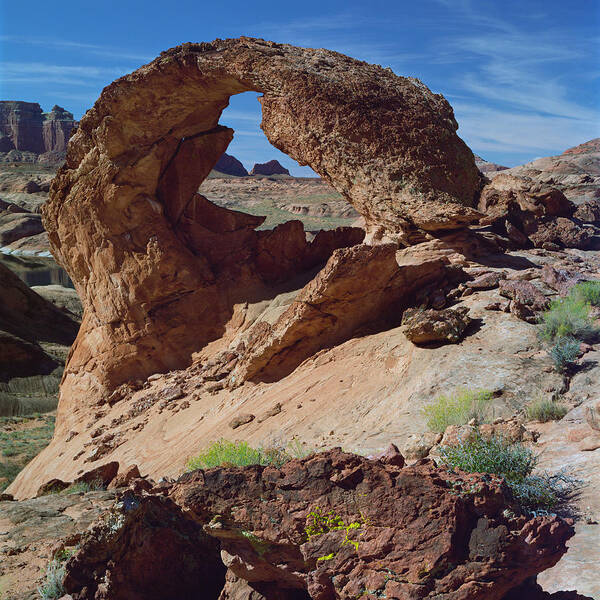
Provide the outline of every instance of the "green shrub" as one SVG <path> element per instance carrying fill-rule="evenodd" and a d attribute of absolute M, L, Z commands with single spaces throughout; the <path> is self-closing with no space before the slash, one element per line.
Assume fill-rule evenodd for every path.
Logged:
<path fill-rule="evenodd" d="M 469 473 L 483 473 L 492 474 L 502 477 L 510 488 L 515 499 L 527 511 L 554 511 L 566 506 L 580 483 L 563 472 L 551 475 L 546 473 L 531 475 L 538 462 L 538 458 L 532 450 L 520 444 L 512 444 L 499 437 L 484 438 L 480 435 L 476 435 L 456 446 L 441 446 L 440 451 L 440 462 L 448 468 L 462 470 Z"/>
<path fill-rule="evenodd" d="M 316 451 L 313 447 L 303 445 L 295 435 L 286 447 L 285 451 L 288 456 L 293 459 L 303 459 Z"/>
<path fill-rule="evenodd" d="M 57 600 L 67 593 L 63 586 L 63 582 L 65 573 L 65 563 L 71 554 L 71 552 L 64 551 L 51 560 L 47 567 L 45 580 L 43 584 L 38 587 L 38 592 L 42 600 Z"/>
<path fill-rule="evenodd" d="M 464 425 L 474 418 L 480 423 L 485 422 L 489 417 L 492 392 L 485 390 L 476 390 L 460 389 L 450 396 L 443 395 L 439 397 L 431 404 L 422 410 L 427 420 L 428 427 L 434 432 L 443 433 L 449 425 Z"/>
<path fill-rule="evenodd" d="M 569 295 L 573 298 L 590 304 L 594 306 L 600 306 L 600 281 L 590 281 L 577 284 L 571 288 Z"/>
<path fill-rule="evenodd" d="M 233 466 L 270 465 L 278 468 L 292 459 L 305 457 L 312 453 L 312 449 L 306 448 L 294 437 L 285 449 L 276 447 L 254 448 L 244 441 L 234 442 L 223 439 L 214 442 L 197 456 L 189 459 L 186 465 L 186 470 L 191 471 L 199 468 L 206 469 L 220 466 L 229 467 Z"/>
<path fill-rule="evenodd" d="M 568 411 L 566 406 L 550 399 L 539 398 L 528 405 L 526 412 L 528 419 L 538 421 L 545 422 L 562 419 Z"/>
<path fill-rule="evenodd" d="M 590 306 L 586 301 L 569 296 L 552 302 L 549 309 L 541 315 L 542 328 L 541 335 L 544 339 L 551 342 L 564 337 L 570 337 L 582 340 L 589 340 L 594 338 L 597 332 L 589 316 Z"/>
<path fill-rule="evenodd" d="M 243 441 L 233 442 L 224 439 L 220 439 L 210 445 L 197 456 L 190 459 L 186 465 L 188 471 L 200 468 L 206 469 L 221 466 L 245 466 L 259 464 L 267 464 L 263 452 L 259 449 L 252 448 L 248 443 Z"/>
<path fill-rule="evenodd" d="M 556 342 L 549 352 L 550 356 L 554 363 L 555 367 L 558 372 L 563 372 L 570 368 L 574 364 L 578 357 L 580 350 L 580 342 L 572 337 L 568 336 L 566 337 L 558 338 Z"/>
<path fill-rule="evenodd" d="M 86 492 L 103 490 L 106 489 L 101 480 L 97 480 L 90 483 L 86 482 L 78 482 L 72 484 L 61 492 L 59 493 L 66 495 L 74 494 L 79 493 L 86 493 Z"/>

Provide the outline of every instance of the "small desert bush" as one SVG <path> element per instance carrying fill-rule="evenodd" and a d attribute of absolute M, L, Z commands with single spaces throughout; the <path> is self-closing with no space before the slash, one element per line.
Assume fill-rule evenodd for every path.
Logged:
<path fill-rule="evenodd" d="M 525 509 L 532 512 L 541 511 L 556 511 L 566 506 L 575 493 L 580 482 L 562 472 L 555 474 L 544 473 L 532 475 L 539 459 L 532 450 L 518 443 L 510 443 L 502 438 L 494 436 L 485 438 L 480 435 L 475 435 L 455 446 L 441 446 L 440 451 L 440 461 L 446 468 L 457 469 L 470 473 L 483 473 L 492 474 L 502 477 L 511 490 L 516 501 Z"/>
<path fill-rule="evenodd" d="M 101 480 L 98 480 L 90 482 L 77 482 L 72 484 L 61 492 L 60 493 L 64 495 L 67 495 L 79 493 L 86 493 L 92 491 L 97 491 L 106 489 Z"/>
<path fill-rule="evenodd" d="M 573 286 L 570 291 L 569 296 L 578 300 L 586 302 L 593 306 L 600 306 L 600 281 L 591 281 L 585 282 Z"/>
<path fill-rule="evenodd" d="M 53 559 L 50 562 L 47 567 L 45 580 L 43 584 L 38 587 L 38 592 L 42 600 L 57 600 L 66 594 L 63 583 L 65 572 L 65 563 L 71 554 L 71 552 L 63 551 Z"/>
<path fill-rule="evenodd" d="M 573 366 L 579 355 L 580 349 L 580 342 L 571 336 L 558 338 L 549 351 L 549 354 L 553 361 L 556 369 L 559 372 L 564 372 Z"/>
<path fill-rule="evenodd" d="M 551 399 L 539 398 L 530 403 L 527 407 L 526 412 L 528 419 L 538 421 L 545 422 L 562 419 L 568 411 L 567 407 L 564 405 Z"/>
<path fill-rule="evenodd" d="M 481 424 L 489 419 L 492 393 L 486 390 L 479 390 L 459 389 L 454 394 L 439 396 L 434 402 L 422 409 L 427 421 L 428 426 L 433 432 L 443 433 L 449 425 L 464 425 L 474 418 Z"/>
<path fill-rule="evenodd" d="M 550 308 L 541 315 L 542 328 L 541 335 L 545 340 L 551 342 L 565 337 L 569 337 L 581 340 L 588 340 L 593 339 L 597 332 L 589 316 L 590 310 L 590 304 L 584 300 L 568 296 L 568 297 L 553 301 L 550 306 Z"/>
<path fill-rule="evenodd" d="M 198 455 L 189 459 L 186 465 L 186 470 L 190 471 L 201 468 L 206 469 L 222 466 L 224 467 L 258 465 L 280 467 L 287 462 L 296 458 L 303 458 L 312 452 L 312 450 L 303 448 L 302 444 L 294 437 L 287 447 L 283 448 L 274 447 L 260 448 L 253 448 L 246 442 L 242 441 L 234 442 L 223 439 L 218 440 L 210 445 Z"/>

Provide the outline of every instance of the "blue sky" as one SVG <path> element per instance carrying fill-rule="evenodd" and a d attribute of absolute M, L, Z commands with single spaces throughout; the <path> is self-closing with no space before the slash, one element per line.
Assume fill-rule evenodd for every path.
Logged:
<path fill-rule="evenodd" d="M 26 3 L 2 2 L 0 9 L 0 98 L 39 102 L 46 111 L 55 103 L 73 112 L 78 119 L 93 103 L 106 84 L 152 59 L 163 50 L 184 42 L 248 35 L 303 46 L 329 48 L 363 60 L 391 67 L 399 75 L 418 77 L 434 91 L 445 95 L 453 106 L 460 126 L 458 133 L 476 153 L 491 161 L 511 166 L 556 153 L 600 135 L 600 2 L 596 0 L 473 0 L 317 1 L 287 2 L 230 0 L 226 2 L 132 0 L 89 2 L 65 0 L 56 5 L 32 0 Z M 311 173 L 271 146 L 260 130 L 260 107 L 253 93 L 233 97 L 220 122 L 237 130 L 229 150 L 249 168 L 255 163 L 277 158 L 296 175 Z"/>

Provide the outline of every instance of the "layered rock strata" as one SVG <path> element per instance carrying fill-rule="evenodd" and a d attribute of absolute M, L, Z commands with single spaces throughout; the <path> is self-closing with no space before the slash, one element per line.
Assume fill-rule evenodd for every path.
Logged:
<path fill-rule="evenodd" d="M 567 198 L 577 204 L 590 200 L 600 200 L 600 137 L 566 150 L 560 155 L 540 158 L 524 165 L 515 167 L 503 172 L 514 176 L 528 178 L 538 184 L 545 184 L 556 188 L 563 192 Z"/>
<path fill-rule="evenodd" d="M 74 315 L 62 311 L 27 287 L 15 274 L 0 264 L 0 416 L 10 415 L 30 411 L 52 410 L 55 406 L 58 388 L 68 350 L 78 331 L 79 323 Z"/>
<path fill-rule="evenodd" d="M 34 103 L 18 101 L 0 101 L 0 152 L 5 160 L 25 160 L 37 158 L 35 155 L 45 155 L 40 161 L 45 162 L 55 162 L 64 158 L 68 140 L 72 130 L 77 125 L 72 114 L 56 104 L 49 113 L 43 113 L 38 103 Z"/>

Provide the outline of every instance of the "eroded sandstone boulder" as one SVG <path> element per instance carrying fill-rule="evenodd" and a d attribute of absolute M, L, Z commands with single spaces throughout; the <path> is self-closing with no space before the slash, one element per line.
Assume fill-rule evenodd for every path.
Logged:
<path fill-rule="evenodd" d="M 443 597 L 448 600 L 500 600 L 557 562 L 566 549 L 565 542 L 574 534 L 571 525 L 557 517 L 527 517 L 512 503 L 508 489 L 498 478 L 439 471 L 430 460 L 408 467 L 343 453 L 339 449 L 285 464 L 280 470 L 272 467 L 218 468 L 186 474 L 173 484 L 161 483 L 148 497 L 126 492 L 108 515 L 85 534 L 76 554 L 66 563 L 65 587 L 75 600 L 162 599 L 166 597 L 216 599 L 224 587 L 222 598 L 264 598 L 319 600 L 363 596 L 395 599 Z"/>
<path fill-rule="evenodd" d="M 498 174 L 483 190 L 478 205 L 479 210 L 487 215 L 480 223 L 491 225 L 499 233 L 508 237 L 516 247 L 524 248 L 533 246 L 548 249 L 573 248 L 588 249 L 594 246 L 599 230 L 590 222 L 586 224 L 576 216 L 576 206 L 557 188 L 524 176 L 519 177 L 508 171 Z"/>
<path fill-rule="evenodd" d="M 442 96 L 431 93 L 422 83 L 330 51 L 305 49 L 247 38 L 200 44 L 186 44 L 163 53 L 154 61 L 108 86 L 84 118 L 69 144 L 67 160 L 52 184 L 50 201 L 44 207 L 44 221 L 55 256 L 71 275 L 84 306 L 84 319 L 64 378 L 63 395 L 96 401 L 126 381 L 189 365 L 193 352 L 222 337 L 232 316 L 234 303 L 268 296 L 270 285 L 282 283 L 326 261 L 333 250 L 357 244 L 357 233 L 350 231 L 307 244 L 301 225 L 288 223 L 270 231 L 255 231 L 262 219 L 217 207 L 195 191 L 228 146 L 234 131 L 218 123 L 231 95 L 251 90 L 262 92 L 263 130 L 273 145 L 316 171 L 358 210 L 377 239 L 397 238 L 406 229 L 442 230 L 459 228 L 480 218 L 475 208 L 481 180 L 471 152 L 458 136 L 452 109 Z M 362 322 L 344 318 L 333 337 L 348 335 Z M 331 336 L 324 336 L 306 351 L 322 348 Z M 298 353 L 293 362 L 307 358 Z"/>
<path fill-rule="evenodd" d="M 425 310 L 417 308 L 405 311 L 402 321 L 405 335 L 412 342 L 419 345 L 437 343 L 457 343 L 461 341 L 471 320 L 468 316 L 468 308 L 461 307 L 457 309 L 447 309 L 439 310 L 431 309 Z"/>

